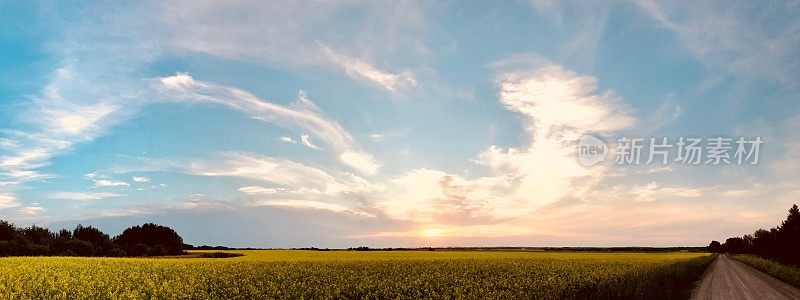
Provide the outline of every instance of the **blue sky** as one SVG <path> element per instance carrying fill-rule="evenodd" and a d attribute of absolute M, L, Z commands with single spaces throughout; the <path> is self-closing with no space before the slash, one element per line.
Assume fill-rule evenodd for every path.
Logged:
<path fill-rule="evenodd" d="M 114 233 L 137 223 L 152 221 L 176 228 L 189 243 L 263 247 L 434 246 L 508 245 L 547 246 L 705 245 L 708 241 L 776 225 L 800 195 L 799 90 L 800 75 L 800 1 L 767 3 L 718 1 L 700 3 L 636 1 L 510 1 L 506 2 L 328 1 L 267 2 L 139 1 L 113 3 L 3 2 L 0 8 L 0 135 L 0 217 L 20 225 L 38 224 L 55 228 L 89 223 Z M 612 148 L 619 137 L 761 138 L 760 160 L 757 165 L 614 164 L 613 150 L 604 163 L 584 168 L 577 160 L 577 139 L 584 133 L 602 137 Z"/>

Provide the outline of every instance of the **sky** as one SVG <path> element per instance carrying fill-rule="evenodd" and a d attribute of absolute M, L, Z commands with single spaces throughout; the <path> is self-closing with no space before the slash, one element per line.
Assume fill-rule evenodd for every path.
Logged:
<path fill-rule="evenodd" d="M 590 246 L 695 246 L 777 225 L 800 196 L 800 1 L 549 1 L 135 1 L 71 3 L 56 1 L 3 1 L 0 5 L 0 156 L 0 218 L 21 226 L 72 227 L 79 223 L 95 225 L 113 235 L 130 226 L 152 221 L 176 229 L 188 243 L 245 247 Z M 709 152 L 716 137 L 731 139 L 730 163 L 685 163 L 679 160 L 678 140 L 696 137 Z M 588 166 L 579 159 L 580 137 L 590 135 L 608 147 L 598 163 Z M 641 163 L 618 161 L 627 137 L 645 141 Z M 666 163 L 657 158 L 647 164 L 650 137 L 671 145 Z M 741 165 L 734 155 L 741 137 L 752 153 Z"/>

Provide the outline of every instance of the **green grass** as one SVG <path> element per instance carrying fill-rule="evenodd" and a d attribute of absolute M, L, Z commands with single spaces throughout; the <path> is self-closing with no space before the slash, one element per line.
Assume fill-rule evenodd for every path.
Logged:
<path fill-rule="evenodd" d="M 414 299 L 429 298 L 452 299 L 568 299 L 584 298 L 669 299 L 686 298 L 695 282 L 713 259 L 712 255 L 701 253 L 607 253 L 561 252 L 373 251 L 367 252 L 345 251 L 317 251 L 266 250 L 262 251 L 230 251 L 246 254 L 240 257 L 224 258 L 165 258 L 161 259 L 129 258 L 23 257 L 0 258 L 0 295 L 7 299 L 260 299 L 268 298 L 355 299 Z"/>
<path fill-rule="evenodd" d="M 767 259 L 754 255 L 731 255 L 731 258 L 744 263 L 785 282 L 793 285 L 800 288 L 800 268 L 788 265 L 782 264 L 776 261 Z"/>

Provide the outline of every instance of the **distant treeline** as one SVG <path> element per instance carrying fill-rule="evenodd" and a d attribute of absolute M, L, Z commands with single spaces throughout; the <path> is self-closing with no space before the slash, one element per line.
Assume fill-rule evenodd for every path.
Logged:
<path fill-rule="evenodd" d="M 717 241 L 712 241 L 708 247 L 708 251 L 721 253 L 723 252 L 739 254 L 747 253 L 754 254 L 771 259 L 775 259 L 787 264 L 796 265 L 800 266 L 800 211 L 797 205 L 793 205 L 786 219 L 780 225 L 769 230 L 759 229 L 752 234 L 748 234 L 741 237 L 731 237 L 721 244 Z"/>
<path fill-rule="evenodd" d="M 19 228 L 10 223 L 0 220 L 0 256 L 108 256 L 113 257 L 136 256 L 155 256 L 183 254 L 184 245 L 181 237 L 171 228 L 150 223 L 128 228 L 121 234 L 113 238 L 95 227 L 79 225 L 73 230 L 62 229 L 57 232 L 52 232 L 48 229 L 34 225 L 29 227 Z"/>

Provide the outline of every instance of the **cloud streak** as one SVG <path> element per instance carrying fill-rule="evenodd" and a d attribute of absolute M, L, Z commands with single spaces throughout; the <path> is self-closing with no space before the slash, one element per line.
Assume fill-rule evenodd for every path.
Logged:
<path fill-rule="evenodd" d="M 341 154 L 356 153 L 366 161 L 374 161 L 371 155 L 358 149 L 352 136 L 337 122 L 325 116 L 317 106 L 309 100 L 305 92 L 300 92 L 297 101 L 290 106 L 279 105 L 259 98 L 245 91 L 239 89 L 217 85 L 196 80 L 187 74 L 178 74 L 173 76 L 160 78 L 154 87 L 172 99 L 194 102 L 202 102 L 220 105 L 246 113 L 256 119 L 290 129 L 302 132 L 311 132 L 327 145 Z M 360 171 L 369 170 L 373 173 L 377 170 L 377 164 L 373 164 L 371 168 L 364 168 L 363 161 L 341 159 L 342 162 Z M 311 145 L 308 135 L 303 140 L 304 144 Z"/>
<path fill-rule="evenodd" d="M 4 194 L 0 193 L 0 209 L 11 208 L 17 207 L 21 205 L 14 195 L 10 194 Z"/>
<path fill-rule="evenodd" d="M 411 72 L 407 71 L 399 73 L 391 73 L 377 68 L 359 59 L 346 56 L 334 51 L 330 47 L 323 46 L 322 51 L 333 63 L 341 67 L 348 76 L 374 84 L 391 92 L 395 92 L 401 89 L 406 88 L 415 87 L 418 83 L 414 76 Z"/>
<path fill-rule="evenodd" d="M 196 160 L 188 162 L 174 161 L 162 161 L 154 162 L 157 168 L 199 176 L 219 176 L 247 178 L 275 184 L 283 188 L 303 189 L 326 195 L 334 195 L 368 193 L 380 188 L 363 178 L 351 173 L 331 172 L 284 158 L 237 152 L 224 153 L 215 159 L 201 160 Z M 250 194 L 263 194 L 269 191 L 277 193 L 286 189 L 264 189 L 254 186 L 240 188 L 239 191 Z"/>
<path fill-rule="evenodd" d="M 46 198 L 56 200 L 64 200 L 87 201 L 100 200 L 108 198 L 117 197 L 121 196 L 120 194 L 107 192 L 57 192 L 48 195 Z"/>

